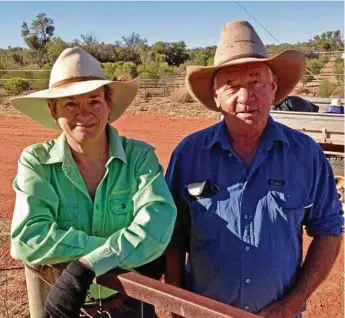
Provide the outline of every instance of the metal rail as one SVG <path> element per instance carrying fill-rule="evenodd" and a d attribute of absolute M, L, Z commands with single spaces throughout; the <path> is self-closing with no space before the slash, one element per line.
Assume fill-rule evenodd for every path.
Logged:
<path fill-rule="evenodd" d="M 129 296 L 157 306 L 184 317 L 195 318 L 253 318 L 258 316 L 248 312 L 225 304 L 214 300 L 162 282 L 147 277 L 134 272 L 126 272 L 120 273 L 117 269 L 97 278 L 97 283 L 109 288 L 116 290 Z"/>

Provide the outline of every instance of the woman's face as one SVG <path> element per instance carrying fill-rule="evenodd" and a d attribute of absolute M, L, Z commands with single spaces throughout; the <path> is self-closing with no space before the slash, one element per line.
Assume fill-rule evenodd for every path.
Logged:
<path fill-rule="evenodd" d="M 104 132 L 112 107 L 106 100 L 104 87 L 85 94 L 61 98 L 56 99 L 55 107 L 49 105 L 51 113 L 67 136 L 69 138 L 80 144 L 92 141 L 97 141 Z"/>

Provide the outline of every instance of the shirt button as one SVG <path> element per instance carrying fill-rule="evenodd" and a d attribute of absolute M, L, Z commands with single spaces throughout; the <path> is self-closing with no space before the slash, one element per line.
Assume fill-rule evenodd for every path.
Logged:
<path fill-rule="evenodd" d="M 248 215 L 244 215 L 244 219 L 248 219 Z"/>
<path fill-rule="evenodd" d="M 230 158 L 233 157 L 233 154 L 230 152 L 228 155 Z"/>
<path fill-rule="evenodd" d="M 246 279 L 246 283 L 250 283 L 250 279 Z"/>
<path fill-rule="evenodd" d="M 94 236 L 98 236 L 99 232 L 97 231 L 95 231 L 94 234 Z"/>
<path fill-rule="evenodd" d="M 247 310 L 249 309 L 249 306 L 247 306 L 243 307 Z"/>
<path fill-rule="evenodd" d="M 249 251 L 250 249 L 250 247 L 248 245 L 245 249 L 247 250 L 245 251 Z"/>

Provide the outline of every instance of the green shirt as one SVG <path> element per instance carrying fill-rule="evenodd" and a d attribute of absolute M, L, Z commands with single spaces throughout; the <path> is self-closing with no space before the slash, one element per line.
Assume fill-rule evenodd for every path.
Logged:
<path fill-rule="evenodd" d="M 18 173 L 14 181 L 16 200 L 11 232 L 11 257 L 28 263 L 45 265 L 66 262 L 83 257 L 90 263 L 97 276 L 117 267 L 131 269 L 154 260 L 163 253 L 170 240 L 176 217 L 176 208 L 165 181 L 162 168 L 159 163 L 152 147 L 146 143 L 119 136 L 115 128 L 107 126 L 109 145 L 109 159 L 105 166 L 106 172 L 96 191 L 94 201 L 90 197 L 86 185 L 73 158 L 64 133 L 56 140 L 33 145 L 24 150 L 18 162 Z M 111 291 L 101 287 L 101 298 L 108 296 Z M 92 286 L 92 295 L 98 297 L 98 291 Z"/>

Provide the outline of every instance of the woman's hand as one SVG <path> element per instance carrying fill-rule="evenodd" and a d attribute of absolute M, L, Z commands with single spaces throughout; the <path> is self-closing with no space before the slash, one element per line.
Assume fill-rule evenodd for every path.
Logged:
<path fill-rule="evenodd" d="M 88 290 L 95 276 L 94 272 L 89 265 L 87 265 L 82 261 L 75 260 L 70 263 L 55 282 L 53 285 L 46 302 L 43 318 L 51 318 L 49 317 L 58 318 L 70 318 L 79 317 L 80 309 L 84 304 Z"/>

